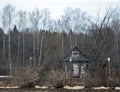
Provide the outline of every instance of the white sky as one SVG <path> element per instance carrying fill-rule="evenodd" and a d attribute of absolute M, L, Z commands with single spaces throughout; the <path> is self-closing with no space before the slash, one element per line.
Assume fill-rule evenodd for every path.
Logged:
<path fill-rule="evenodd" d="M 92 16 L 98 15 L 96 14 L 100 11 L 102 11 L 102 12 L 106 10 L 106 8 L 111 7 L 116 7 L 120 6 L 120 0 L 0 0 L 0 12 L 4 6 L 8 4 L 11 4 L 15 6 L 16 8 L 16 10 L 24 10 L 31 11 L 36 8 L 41 8 L 39 9 L 45 8 L 49 8 L 50 12 L 51 12 L 51 16 L 53 19 L 57 19 L 58 18 L 63 14 L 65 6 L 66 7 L 79 8 L 83 11 L 88 13 L 90 15 L 94 15 Z"/>

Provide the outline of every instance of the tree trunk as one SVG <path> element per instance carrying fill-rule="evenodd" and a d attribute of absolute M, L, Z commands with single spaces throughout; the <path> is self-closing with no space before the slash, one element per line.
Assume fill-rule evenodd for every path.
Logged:
<path fill-rule="evenodd" d="M 36 60 L 36 51 L 35 38 L 35 33 L 33 33 L 33 61 L 34 67 L 36 63 L 35 64 Z"/>
<path fill-rule="evenodd" d="M 44 37 L 44 32 L 42 32 L 42 36 L 40 49 L 40 53 L 39 58 L 38 67 L 39 67 L 41 62 L 42 50 Z"/>
<path fill-rule="evenodd" d="M 3 34 L 3 62 L 5 65 L 5 53 L 6 55 L 5 50 L 5 34 Z"/>
<path fill-rule="evenodd" d="M 24 31 L 22 35 L 23 39 L 23 55 L 22 60 L 23 58 L 22 62 L 23 61 L 22 63 L 24 64 L 25 63 L 24 60 L 24 54 L 25 50 L 24 52 L 25 46 L 25 42 L 24 33 Z"/>

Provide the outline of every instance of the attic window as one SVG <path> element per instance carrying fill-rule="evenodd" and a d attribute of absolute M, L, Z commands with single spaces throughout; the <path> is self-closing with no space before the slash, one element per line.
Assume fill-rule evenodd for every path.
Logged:
<path fill-rule="evenodd" d="M 72 57 L 76 57 L 79 56 L 79 51 L 72 51 Z"/>

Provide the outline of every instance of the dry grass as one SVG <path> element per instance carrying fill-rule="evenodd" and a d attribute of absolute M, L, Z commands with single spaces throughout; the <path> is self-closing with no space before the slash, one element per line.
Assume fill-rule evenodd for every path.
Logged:
<path fill-rule="evenodd" d="M 85 87 L 90 88 L 92 83 L 92 79 L 90 74 L 88 70 L 84 73 L 84 74 L 81 80 L 83 80 L 84 84 Z"/>
<path fill-rule="evenodd" d="M 61 70 L 59 70 L 51 69 L 50 73 L 50 77 L 51 85 L 56 88 L 63 88 L 65 84 L 65 72 L 64 72 Z"/>
<path fill-rule="evenodd" d="M 19 86 L 22 85 L 23 85 L 31 81 L 32 80 L 33 80 L 38 77 L 38 76 L 37 72 L 33 71 L 35 70 L 30 67 L 27 68 L 27 69 L 23 71 L 19 70 L 17 70 L 13 71 L 14 81 L 13 82 L 14 84 Z"/>

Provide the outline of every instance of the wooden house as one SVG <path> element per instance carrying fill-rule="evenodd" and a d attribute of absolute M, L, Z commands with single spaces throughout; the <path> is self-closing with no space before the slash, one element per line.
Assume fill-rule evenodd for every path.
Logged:
<path fill-rule="evenodd" d="M 66 75 L 70 76 L 71 74 L 73 78 L 74 77 L 78 77 L 77 78 L 83 77 L 82 76 L 85 72 L 86 68 L 87 70 L 88 65 L 88 61 L 89 61 L 85 55 L 76 47 L 75 46 L 65 58 L 65 67 Z"/>

